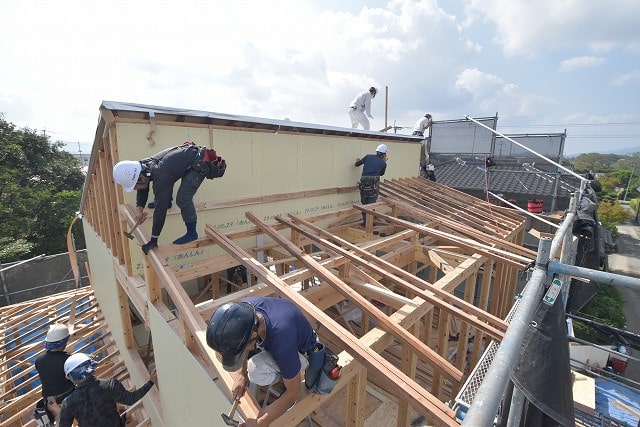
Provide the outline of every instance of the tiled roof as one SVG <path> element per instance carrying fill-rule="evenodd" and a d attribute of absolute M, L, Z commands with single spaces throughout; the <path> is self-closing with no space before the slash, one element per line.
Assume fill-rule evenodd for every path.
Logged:
<path fill-rule="evenodd" d="M 522 194 L 530 197 L 539 196 L 549 196 L 554 194 L 556 174 L 542 171 L 528 164 L 516 165 L 497 165 L 490 172 L 486 173 L 482 161 L 466 161 L 458 159 L 439 165 L 435 164 L 437 181 L 443 184 L 461 191 L 484 191 L 488 188 L 490 192 L 497 193 Z M 568 197 L 577 190 L 578 180 L 571 176 L 563 175 L 557 197 Z"/>

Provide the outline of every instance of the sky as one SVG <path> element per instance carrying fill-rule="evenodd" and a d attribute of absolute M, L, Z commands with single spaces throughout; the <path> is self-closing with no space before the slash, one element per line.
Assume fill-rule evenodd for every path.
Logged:
<path fill-rule="evenodd" d="M 437 121 L 498 115 L 497 130 L 504 134 L 567 133 L 564 154 L 611 151 L 640 146 L 640 2 L 636 0 L 446 0 L 393 0 L 253 1 L 243 0 L 119 1 L 100 3 L 83 0 L 1 0 L 0 7 L 0 111 L 6 121 L 41 132 L 67 144 L 68 152 L 90 152 L 98 121 L 98 109 L 103 100 L 136 103 L 344 127 L 350 127 L 347 107 L 357 94 L 373 85 L 380 90 L 372 105 L 372 130 L 385 127 L 385 88 L 388 88 L 387 123 L 399 127 L 396 132 L 411 134 L 414 123 L 427 112 Z"/>

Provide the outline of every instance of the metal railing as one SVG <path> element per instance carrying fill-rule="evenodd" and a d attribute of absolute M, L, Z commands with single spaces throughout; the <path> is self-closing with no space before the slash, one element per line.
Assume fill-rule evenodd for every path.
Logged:
<path fill-rule="evenodd" d="M 569 265 L 573 260 L 570 243 L 572 226 L 575 218 L 578 204 L 585 191 L 587 180 L 564 167 L 467 116 L 467 118 L 503 137 L 515 144 L 581 179 L 580 191 L 573 196 L 568 212 L 552 240 L 544 237 L 540 239 L 536 264 L 515 308 L 509 327 L 497 350 L 493 353 L 489 368 L 482 370 L 482 381 L 469 408 L 462 418 L 462 426 L 489 426 L 493 425 L 512 374 L 518 362 L 522 344 L 530 322 L 545 290 L 545 286 L 549 278 L 555 274 L 565 277 L 583 277 L 601 282 L 630 287 L 640 287 L 640 279 Z M 524 399 L 520 391 L 514 388 L 508 425 L 517 425 Z M 487 365 L 487 360 L 482 361 Z"/>

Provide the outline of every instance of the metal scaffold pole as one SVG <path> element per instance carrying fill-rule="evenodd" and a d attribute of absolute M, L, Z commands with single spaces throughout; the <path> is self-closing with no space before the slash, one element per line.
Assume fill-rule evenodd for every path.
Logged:
<path fill-rule="evenodd" d="M 490 367 L 461 425 L 470 427 L 489 426 L 493 425 L 496 414 L 504 393 L 516 364 L 519 360 L 518 355 L 529 323 L 543 294 L 546 277 L 546 266 L 549 260 L 552 242 L 550 238 L 541 238 L 540 240 L 536 265 L 522 295 L 520 305 L 517 309 Z"/>

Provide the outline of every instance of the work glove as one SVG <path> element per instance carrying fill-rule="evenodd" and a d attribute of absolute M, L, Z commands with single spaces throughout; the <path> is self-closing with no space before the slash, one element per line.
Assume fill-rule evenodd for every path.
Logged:
<path fill-rule="evenodd" d="M 149 241 L 149 242 L 143 245 L 142 244 L 142 249 L 145 255 L 147 255 L 149 251 L 153 248 L 158 246 L 157 243 L 157 239 L 156 237 L 152 237 Z"/>

